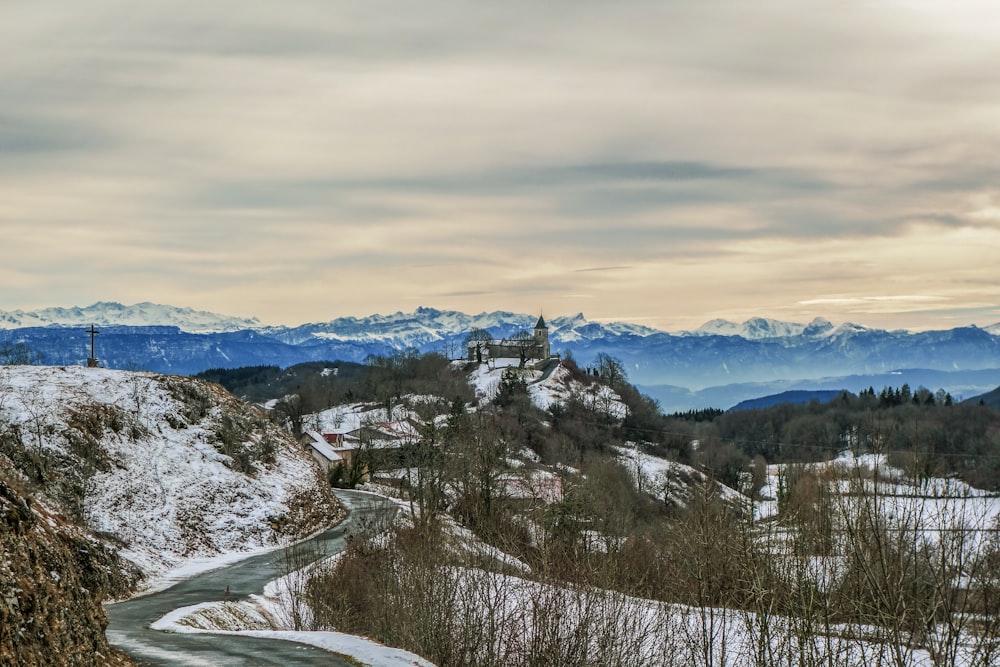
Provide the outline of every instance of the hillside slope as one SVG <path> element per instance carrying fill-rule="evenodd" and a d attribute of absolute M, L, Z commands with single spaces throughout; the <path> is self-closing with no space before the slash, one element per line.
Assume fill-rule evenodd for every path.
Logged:
<path fill-rule="evenodd" d="M 981 395 L 978 395 L 966 400 L 965 402 L 978 404 L 981 403 L 995 409 L 1000 409 L 1000 387 L 999 387 Z"/>
<path fill-rule="evenodd" d="M 0 468 L 69 521 L 93 532 L 141 571 L 148 581 L 192 559 L 275 546 L 310 533 L 337 520 L 340 511 L 313 461 L 294 442 L 256 410 L 234 399 L 218 386 L 186 378 L 100 369 L 16 366 L 0 368 Z"/>

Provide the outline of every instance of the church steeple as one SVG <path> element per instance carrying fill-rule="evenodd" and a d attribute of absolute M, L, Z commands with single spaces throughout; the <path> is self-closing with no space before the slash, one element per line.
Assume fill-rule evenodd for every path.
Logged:
<path fill-rule="evenodd" d="M 548 359 L 550 355 L 550 344 L 548 338 L 548 330 L 546 324 L 542 315 L 540 315 L 534 329 L 534 339 L 540 359 Z"/>

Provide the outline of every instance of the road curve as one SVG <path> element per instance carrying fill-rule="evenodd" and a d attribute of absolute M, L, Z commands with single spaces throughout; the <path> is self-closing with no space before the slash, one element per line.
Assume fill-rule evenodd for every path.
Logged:
<path fill-rule="evenodd" d="M 234 600 L 261 593 L 266 583 L 285 574 L 283 563 L 290 562 L 282 549 L 251 557 L 220 569 L 204 573 L 179 583 L 168 589 L 130 600 L 108 605 L 109 623 L 107 634 L 110 643 L 131 656 L 142 665 L 179 667 L 206 666 L 232 666 L 349 665 L 329 652 L 318 648 L 287 641 L 228 635 L 166 633 L 150 629 L 150 624 L 172 610 L 204 602 L 219 601 L 228 585 Z M 334 554 L 344 549 L 346 536 L 370 522 L 380 523 L 389 521 L 397 509 L 392 502 L 378 496 L 352 491 L 336 491 L 337 496 L 349 511 L 346 519 L 323 533 L 292 548 L 300 551 L 291 561 L 303 567 L 308 561 Z"/>

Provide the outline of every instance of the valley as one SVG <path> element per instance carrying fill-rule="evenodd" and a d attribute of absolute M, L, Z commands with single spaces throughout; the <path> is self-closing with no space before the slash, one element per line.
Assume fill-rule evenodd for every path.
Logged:
<path fill-rule="evenodd" d="M 4 512 L 18 542 L 5 542 L 5 554 L 35 549 L 58 553 L 45 531 L 72 532 L 102 554 L 85 569 L 63 556 L 49 578 L 56 582 L 86 576 L 90 622 L 108 639 L 67 648 L 91 656 L 78 664 L 203 664 L 333 664 L 329 651 L 364 664 L 651 664 L 758 665 L 782 663 L 852 665 L 864 656 L 895 665 L 989 664 L 1000 649 L 1000 591 L 993 575 L 1000 487 L 999 416 L 987 405 L 957 402 L 944 390 L 887 386 L 796 403 L 778 400 L 734 411 L 666 412 L 629 382 L 628 366 L 606 353 L 584 368 L 572 358 L 460 360 L 409 349 L 364 360 L 212 370 L 205 380 L 146 372 L 70 366 L 10 365 L 0 367 Z M 28 664 L 60 664 L 71 658 L 51 655 L 43 632 L 29 642 L 23 634 L 1 638 L 0 653 Z M 14 582 L 27 575 L 15 569 L 5 575 L 9 613 L 41 613 Z M 64 593 L 45 592 L 46 600 L 61 606 Z"/>

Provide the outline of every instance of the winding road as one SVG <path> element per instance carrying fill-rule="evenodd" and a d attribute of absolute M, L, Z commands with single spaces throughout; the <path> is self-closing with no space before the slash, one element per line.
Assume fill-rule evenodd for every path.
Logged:
<path fill-rule="evenodd" d="M 150 629 L 150 624 L 172 610 L 204 602 L 219 601 L 228 585 L 234 601 L 263 591 L 265 584 L 287 573 L 285 563 L 294 562 L 301 568 L 311 561 L 334 554 L 344 549 L 347 536 L 370 522 L 378 524 L 389 521 L 396 511 L 396 506 L 386 499 L 366 493 L 337 490 L 336 495 L 349 512 L 346 519 L 323 533 L 291 548 L 299 551 L 290 556 L 281 550 L 250 557 L 226 567 L 199 575 L 156 593 L 107 606 L 109 621 L 107 635 L 110 643 L 131 656 L 142 665 L 169 666 L 232 666 L 349 665 L 331 653 L 314 647 L 288 641 L 229 635 L 167 633 Z"/>

